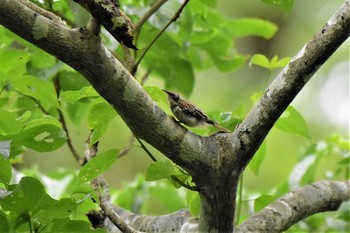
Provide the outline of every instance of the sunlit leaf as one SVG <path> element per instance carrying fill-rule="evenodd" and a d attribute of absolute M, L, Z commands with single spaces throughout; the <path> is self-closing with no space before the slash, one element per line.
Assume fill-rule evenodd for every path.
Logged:
<path fill-rule="evenodd" d="M 170 177 L 172 174 L 172 169 L 173 165 L 171 161 L 167 160 L 163 160 L 155 162 L 148 167 L 146 173 L 146 178 L 144 178 L 148 181 L 154 181 L 166 178 L 170 178 Z"/>
<path fill-rule="evenodd" d="M 85 164 L 80 170 L 78 177 L 81 183 L 89 181 L 98 176 L 105 171 L 113 164 L 117 157 L 119 150 L 117 149 L 111 149 L 107 151 L 102 153 L 99 153 Z"/>
<path fill-rule="evenodd" d="M 255 18 L 241 18 L 239 19 L 231 20 L 231 21 L 228 28 L 234 36 L 238 37 L 255 36 L 259 36 L 268 39 L 272 37 L 276 34 L 278 28 L 275 24 L 269 21 Z"/>
<path fill-rule="evenodd" d="M 263 67 L 263 68 L 270 69 L 271 67 L 269 59 L 264 55 L 262 54 L 255 54 L 255 55 L 251 57 L 250 64 L 251 64 Z"/>
<path fill-rule="evenodd" d="M 98 97 L 99 95 L 94 89 L 92 86 L 86 86 L 88 87 L 83 87 L 79 90 L 73 91 L 66 91 L 60 94 L 60 101 L 66 102 L 69 103 L 73 103 L 80 99 L 90 97 Z"/>
<path fill-rule="evenodd" d="M 254 208 L 255 212 L 258 212 L 259 211 L 269 204 L 273 201 L 274 201 L 276 197 L 269 195 L 263 195 L 255 199 L 254 204 Z"/>
<path fill-rule="evenodd" d="M 250 169 L 251 168 L 255 175 L 258 175 L 259 173 L 260 168 L 265 158 L 267 145 L 266 140 L 261 144 L 261 146 L 260 147 L 255 154 L 252 160 L 249 164 Z"/>
<path fill-rule="evenodd" d="M 3 79 L 11 80 L 15 78 L 21 77 L 26 71 L 26 64 L 30 59 L 30 53 L 27 52 L 22 50 L 16 49 L 11 49 L 13 48 L 9 49 L 6 49 L 0 50 L 0 62 L 1 60 L 0 69 L 0 80 Z"/>
<path fill-rule="evenodd" d="M 65 132 L 62 128 L 55 125 L 47 124 L 42 124 L 44 125 L 39 125 L 28 129 L 24 129 L 20 134 L 16 135 L 13 139 L 12 146 L 25 146 L 39 152 L 46 152 L 55 150 L 59 148 L 65 144 L 66 140 L 66 136 Z"/>
<path fill-rule="evenodd" d="M 276 63 L 275 68 L 285 67 L 290 61 L 291 59 L 290 57 L 287 57 L 283 58 Z"/>
<path fill-rule="evenodd" d="M 4 183 L 9 184 L 12 176 L 12 167 L 10 161 L 0 154 L 0 182 Z"/>
<path fill-rule="evenodd" d="M 23 127 L 25 122 L 17 118 L 17 114 L 6 110 L 0 109 L 0 135 L 13 135 L 19 133 Z"/>
<path fill-rule="evenodd" d="M 197 192 L 189 191 L 187 191 L 186 196 L 187 205 L 190 211 L 192 216 L 197 217 L 200 215 L 201 208 L 200 204 L 200 200 L 199 196 Z"/>
<path fill-rule="evenodd" d="M 15 188 L 12 193 L 11 193 L 2 199 L 0 199 L 0 204 L 2 208 L 6 210 L 15 212 L 16 213 L 21 214 L 26 211 L 34 212 L 34 211 L 38 210 L 47 197 L 43 186 L 37 179 L 30 177 L 23 177 Z"/>
<path fill-rule="evenodd" d="M 11 81 L 12 87 L 17 91 L 25 95 L 32 97 L 38 101 L 42 101 L 51 105 L 57 108 L 61 108 L 57 100 L 56 92 L 53 83 L 42 80 L 42 79 L 31 76 L 22 76 L 22 77 L 12 80 Z"/>
<path fill-rule="evenodd" d="M 294 107 L 290 106 L 288 106 L 288 107 L 282 115 L 277 121 L 275 125 L 276 128 L 283 131 L 287 133 L 295 134 L 303 137 L 310 138 L 308 127 L 306 122 L 302 116 Z"/>
<path fill-rule="evenodd" d="M 95 101 L 91 103 L 88 114 L 88 124 L 91 129 L 95 129 L 90 140 L 90 144 L 94 144 L 96 142 L 103 136 L 106 131 L 109 124 L 117 115 L 116 111 L 111 107 L 111 105 L 101 98 L 95 100 Z"/>

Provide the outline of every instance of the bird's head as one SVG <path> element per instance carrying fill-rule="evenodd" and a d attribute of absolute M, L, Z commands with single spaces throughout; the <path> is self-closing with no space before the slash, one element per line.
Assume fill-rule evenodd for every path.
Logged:
<path fill-rule="evenodd" d="M 162 90 L 167 93 L 169 101 L 172 102 L 178 102 L 180 99 L 181 98 L 180 95 L 174 92 L 169 91 L 167 90 Z"/>

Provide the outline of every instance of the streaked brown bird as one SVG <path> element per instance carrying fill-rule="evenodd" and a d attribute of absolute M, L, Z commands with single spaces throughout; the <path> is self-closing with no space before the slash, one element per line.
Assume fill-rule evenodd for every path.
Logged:
<path fill-rule="evenodd" d="M 227 129 L 219 125 L 214 122 L 205 114 L 198 108 L 188 101 L 184 99 L 177 93 L 170 91 L 166 90 L 162 90 L 167 93 L 169 102 L 170 104 L 170 108 L 175 117 L 182 123 L 190 127 L 196 127 L 207 126 L 209 125 L 214 127 L 224 132 L 232 132 Z"/>

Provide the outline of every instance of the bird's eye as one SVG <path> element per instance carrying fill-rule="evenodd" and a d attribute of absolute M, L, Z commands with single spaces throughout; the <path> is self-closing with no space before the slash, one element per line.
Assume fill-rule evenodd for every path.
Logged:
<path fill-rule="evenodd" d="M 174 99 L 176 102 L 179 98 L 179 94 L 175 93 L 172 93 L 171 95 L 172 99 Z"/>

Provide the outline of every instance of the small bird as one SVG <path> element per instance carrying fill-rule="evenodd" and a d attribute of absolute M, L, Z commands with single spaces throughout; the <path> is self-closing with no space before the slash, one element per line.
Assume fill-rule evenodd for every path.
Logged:
<path fill-rule="evenodd" d="M 178 94 L 167 90 L 162 90 L 167 93 L 170 106 L 172 112 L 179 121 L 184 124 L 191 127 L 197 127 L 209 125 L 214 127 L 224 132 L 232 132 L 227 129 L 219 125 L 214 122 L 205 114 L 198 108 L 188 101 L 184 99 Z"/>

